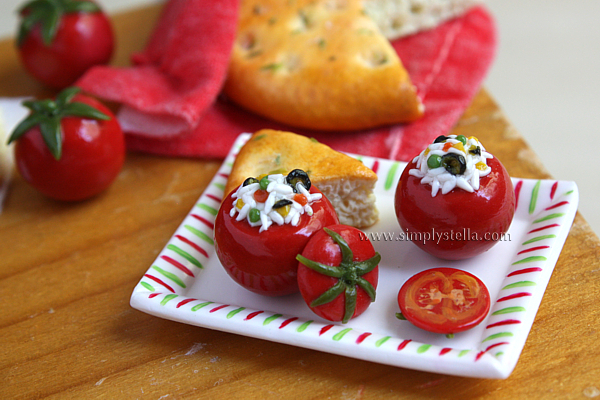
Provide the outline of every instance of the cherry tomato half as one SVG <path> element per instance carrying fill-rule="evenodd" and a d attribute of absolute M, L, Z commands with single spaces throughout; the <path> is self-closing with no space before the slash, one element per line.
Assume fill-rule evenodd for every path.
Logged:
<path fill-rule="evenodd" d="M 442 259 L 455 260 L 470 258 L 488 250 L 503 238 L 511 224 L 515 210 L 515 198 L 512 182 L 506 170 L 497 158 L 486 160 L 493 172 L 480 179 L 480 188 L 473 193 L 457 188 L 446 194 L 439 193 L 432 198 L 430 185 L 421 183 L 419 178 L 410 175 L 409 170 L 417 167 L 414 162 L 409 163 L 402 174 L 395 193 L 395 207 L 396 215 L 402 229 L 415 244 L 427 252 Z"/>
<path fill-rule="evenodd" d="M 452 268 L 435 268 L 418 273 L 405 282 L 398 294 L 398 302 L 402 315 L 415 326 L 431 332 L 443 334 L 451 334 L 460 332 L 470 329 L 482 322 L 488 314 L 490 307 L 490 295 L 484 283 L 471 273 Z"/>
<path fill-rule="evenodd" d="M 86 104 L 107 115 L 111 119 L 101 120 L 76 116 L 69 116 L 61 118 L 62 153 L 59 160 L 55 158 L 44 141 L 39 126 L 35 126 L 17 140 L 15 147 L 15 162 L 20 173 L 27 182 L 47 196 L 60 200 L 74 201 L 86 199 L 100 193 L 110 186 L 121 170 L 125 156 L 125 143 L 121 128 L 115 117 L 108 108 L 93 98 L 77 93 L 72 101 Z"/>
<path fill-rule="evenodd" d="M 330 321 L 341 321 L 345 323 L 363 313 L 375 299 L 375 292 L 378 282 L 378 264 L 381 258 L 366 235 L 354 227 L 343 225 L 334 225 L 323 229 L 313 235 L 298 260 L 298 284 L 304 300 L 314 313 Z"/>
<path fill-rule="evenodd" d="M 21 13 L 23 20 L 40 15 L 42 17 L 25 33 L 21 33 L 18 45 L 18 51 L 23 65 L 32 76 L 50 87 L 59 89 L 64 88 L 72 84 L 92 66 L 108 63 L 112 57 L 114 46 L 114 37 L 110 21 L 104 13 L 99 10 L 91 12 L 81 11 L 71 12 L 62 8 L 77 8 L 77 2 L 72 0 L 57 2 L 44 0 L 28 3 Z M 43 29 L 50 24 L 45 20 L 51 20 L 56 12 L 59 17 L 55 33 L 50 43 L 45 43 Z M 36 10 L 38 6 L 42 11 Z"/>
<path fill-rule="evenodd" d="M 301 215 L 298 225 L 294 226 L 290 224 L 278 225 L 274 224 L 263 232 L 259 232 L 259 227 L 253 227 L 245 220 L 237 221 L 229 215 L 233 203 L 230 193 L 222 203 L 216 218 L 214 232 L 216 253 L 221 263 L 229 275 L 239 284 L 247 289 L 260 294 L 272 296 L 278 296 L 298 292 L 296 255 L 301 253 L 312 235 L 324 227 L 340 223 L 337 215 L 330 202 L 325 196 L 311 204 L 313 215 L 309 216 L 305 214 Z M 310 193 L 321 193 L 313 184 L 310 189 Z"/>

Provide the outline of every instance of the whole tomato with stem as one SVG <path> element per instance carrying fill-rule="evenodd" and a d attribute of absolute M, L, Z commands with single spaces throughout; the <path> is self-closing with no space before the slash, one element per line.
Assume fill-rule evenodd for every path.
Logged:
<path fill-rule="evenodd" d="M 52 88 L 61 89 L 71 85 L 92 66 L 109 63 L 114 49 L 114 35 L 110 21 L 97 4 L 87 0 L 32 0 L 21 7 L 19 11 L 21 18 L 17 39 L 17 46 L 21 61 L 28 72 L 39 81 Z"/>
<path fill-rule="evenodd" d="M 15 129 L 9 139 L 9 143 L 15 141 L 15 160 L 17 168 L 24 179 L 43 194 L 58 200 L 75 201 L 86 199 L 100 193 L 110 186 L 121 170 L 125 156 L 125 142 L 121 128 L 115 117 L 108 108 L 93 98 L 79 93 L 79 88 L 68 88 L 58 94 L 55 100 L 26 101 L 22 103 L 32 111 Z"/>
<path fill-rule="evenodd" d="M 258 226 L 252 226 L 246 219 L 238 220 L 230 214 L 235 205 L 230 193 L 223 201 L 216 217 L 214 232 L 216 254 L 224 268 L 231 278 L 243 287 L 256 293 L 269 296 L 280 296 L 298 292 L 297 274 L 298 264 L 295 256 L 302 251 L 313 234 L 326 226 L 338 224 L 339 220 L 334 208 L 325 196 L 312 203 L 312 215 L 302 214 L 297 224 L 286 223 L 281 225 L 274 224 L 262 231 Z M 309 193 L 314 194 L 322 193 L 313 185 L 309 187 Z M 254 197 L 256 200 L 265 191 L 257 190 Z"/>
<path fill-rule="evenodd" d="M 375 299 L 378 280 L 378 267 L 381 257 L 374 249 L 372 244 L 366 235 L 358 229 L 350 226 L 342 225 L 334 225 L 325 228 L 316 233 L 310 240 L 301 254 L 296 257 L 299 262 L 298 271 L 298 284 L 302 295 L 306 303 L 314 313 L 330 321 L 340 321 L 346 324 L 350 319 L 361 315 Z"/>

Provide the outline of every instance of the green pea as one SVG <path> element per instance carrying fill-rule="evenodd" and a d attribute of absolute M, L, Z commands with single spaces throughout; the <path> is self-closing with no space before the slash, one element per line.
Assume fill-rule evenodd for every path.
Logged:
<path fill-rule="evenodd" d="M 434 169 L 440 167 L 441 163 L 441 156 L 433 154 L 427 160 L 427 164 L 430 169 Z"/>
<path fill-rule="evenodd" d="M 270 182 L 269 181 L 268 176 L 264 176 L 260 181 L 260 189 L 265 190 L 266 190 Z"/>
<path fill-rule="evenodd" d="M 458 140 L 464 145 L 466 145 L 467 141 L 467 138 L 463 135 L 459 135 L 455 138 Z"/>
<path fill-rule="evenodd" d="M 249 211 L 249 217 L 250 221 L 254 223 L 259 221 L 260 219 L 260 212 L 258 209 L 254 208 L 253 208 Z"/>

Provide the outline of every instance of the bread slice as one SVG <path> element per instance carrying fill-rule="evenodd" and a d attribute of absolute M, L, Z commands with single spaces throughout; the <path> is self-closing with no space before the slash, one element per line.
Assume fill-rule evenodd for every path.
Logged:
<path fill-rule="evenodd" d="M 320 130 L 353 130 L 413 121 L 423 116 L 423 106 L 400 60 L 388 40 L 382 35 L 374 21 L 364 14 L 360 0 L 242 0 L 237 38 L 233 47 L 229 70 L 224 90 L 232 100 L 245 108 L 265 117 L 296 127 Z"/>
<path fill-rule="evenodd" d="M 392 40 L 424 30 L 433 28 L 447 20 L 461 15 L 473 6 L 482 2 L 479 0 L 363 0 L 364 9 L 366 14 L 373 19 L 383 33 L 388 39 Z"/>
<path fill-rule="evenodd" d="M 309 138 L 289 132 L 269 130 L 262 130 L 255 133 L 242 148 L 236 158 L 225 189 L 226 194 L 230 193 L 248 177 L 255 177 L 267 173 L 286 173 L 298 167 L 308 173 L 312 183 L 327 197 L 334 207 L 342 224 L 363 228 L 373 225 L 379 219 L 373 191 L 378 176 L 361 162 L 349 156 L 336 151 L 327 146 Z"/>

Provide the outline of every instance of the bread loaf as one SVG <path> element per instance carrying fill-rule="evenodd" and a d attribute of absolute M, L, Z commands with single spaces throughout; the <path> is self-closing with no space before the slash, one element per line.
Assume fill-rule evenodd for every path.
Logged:
<path fill-rule="evenodd" d="M 435 27 L 444 21 L 462 14 L 481 1 L 475 0 L 363 0 L 363 4 L 366 14 L 373 19 L 386 37 L 392 40 L 404 36 Z"/>
<path fill-rule="evenodd" d="M 294 127 L 322 130 L 355 130 L 416 120 L 423 115 L 423 107 L 406 71 L 396 53 L 371 18 L 365 16 L 361 0 L 242 0 L 237 38 L 234 45 L 224 92 L 239 105 L 258 114 Z"/>

